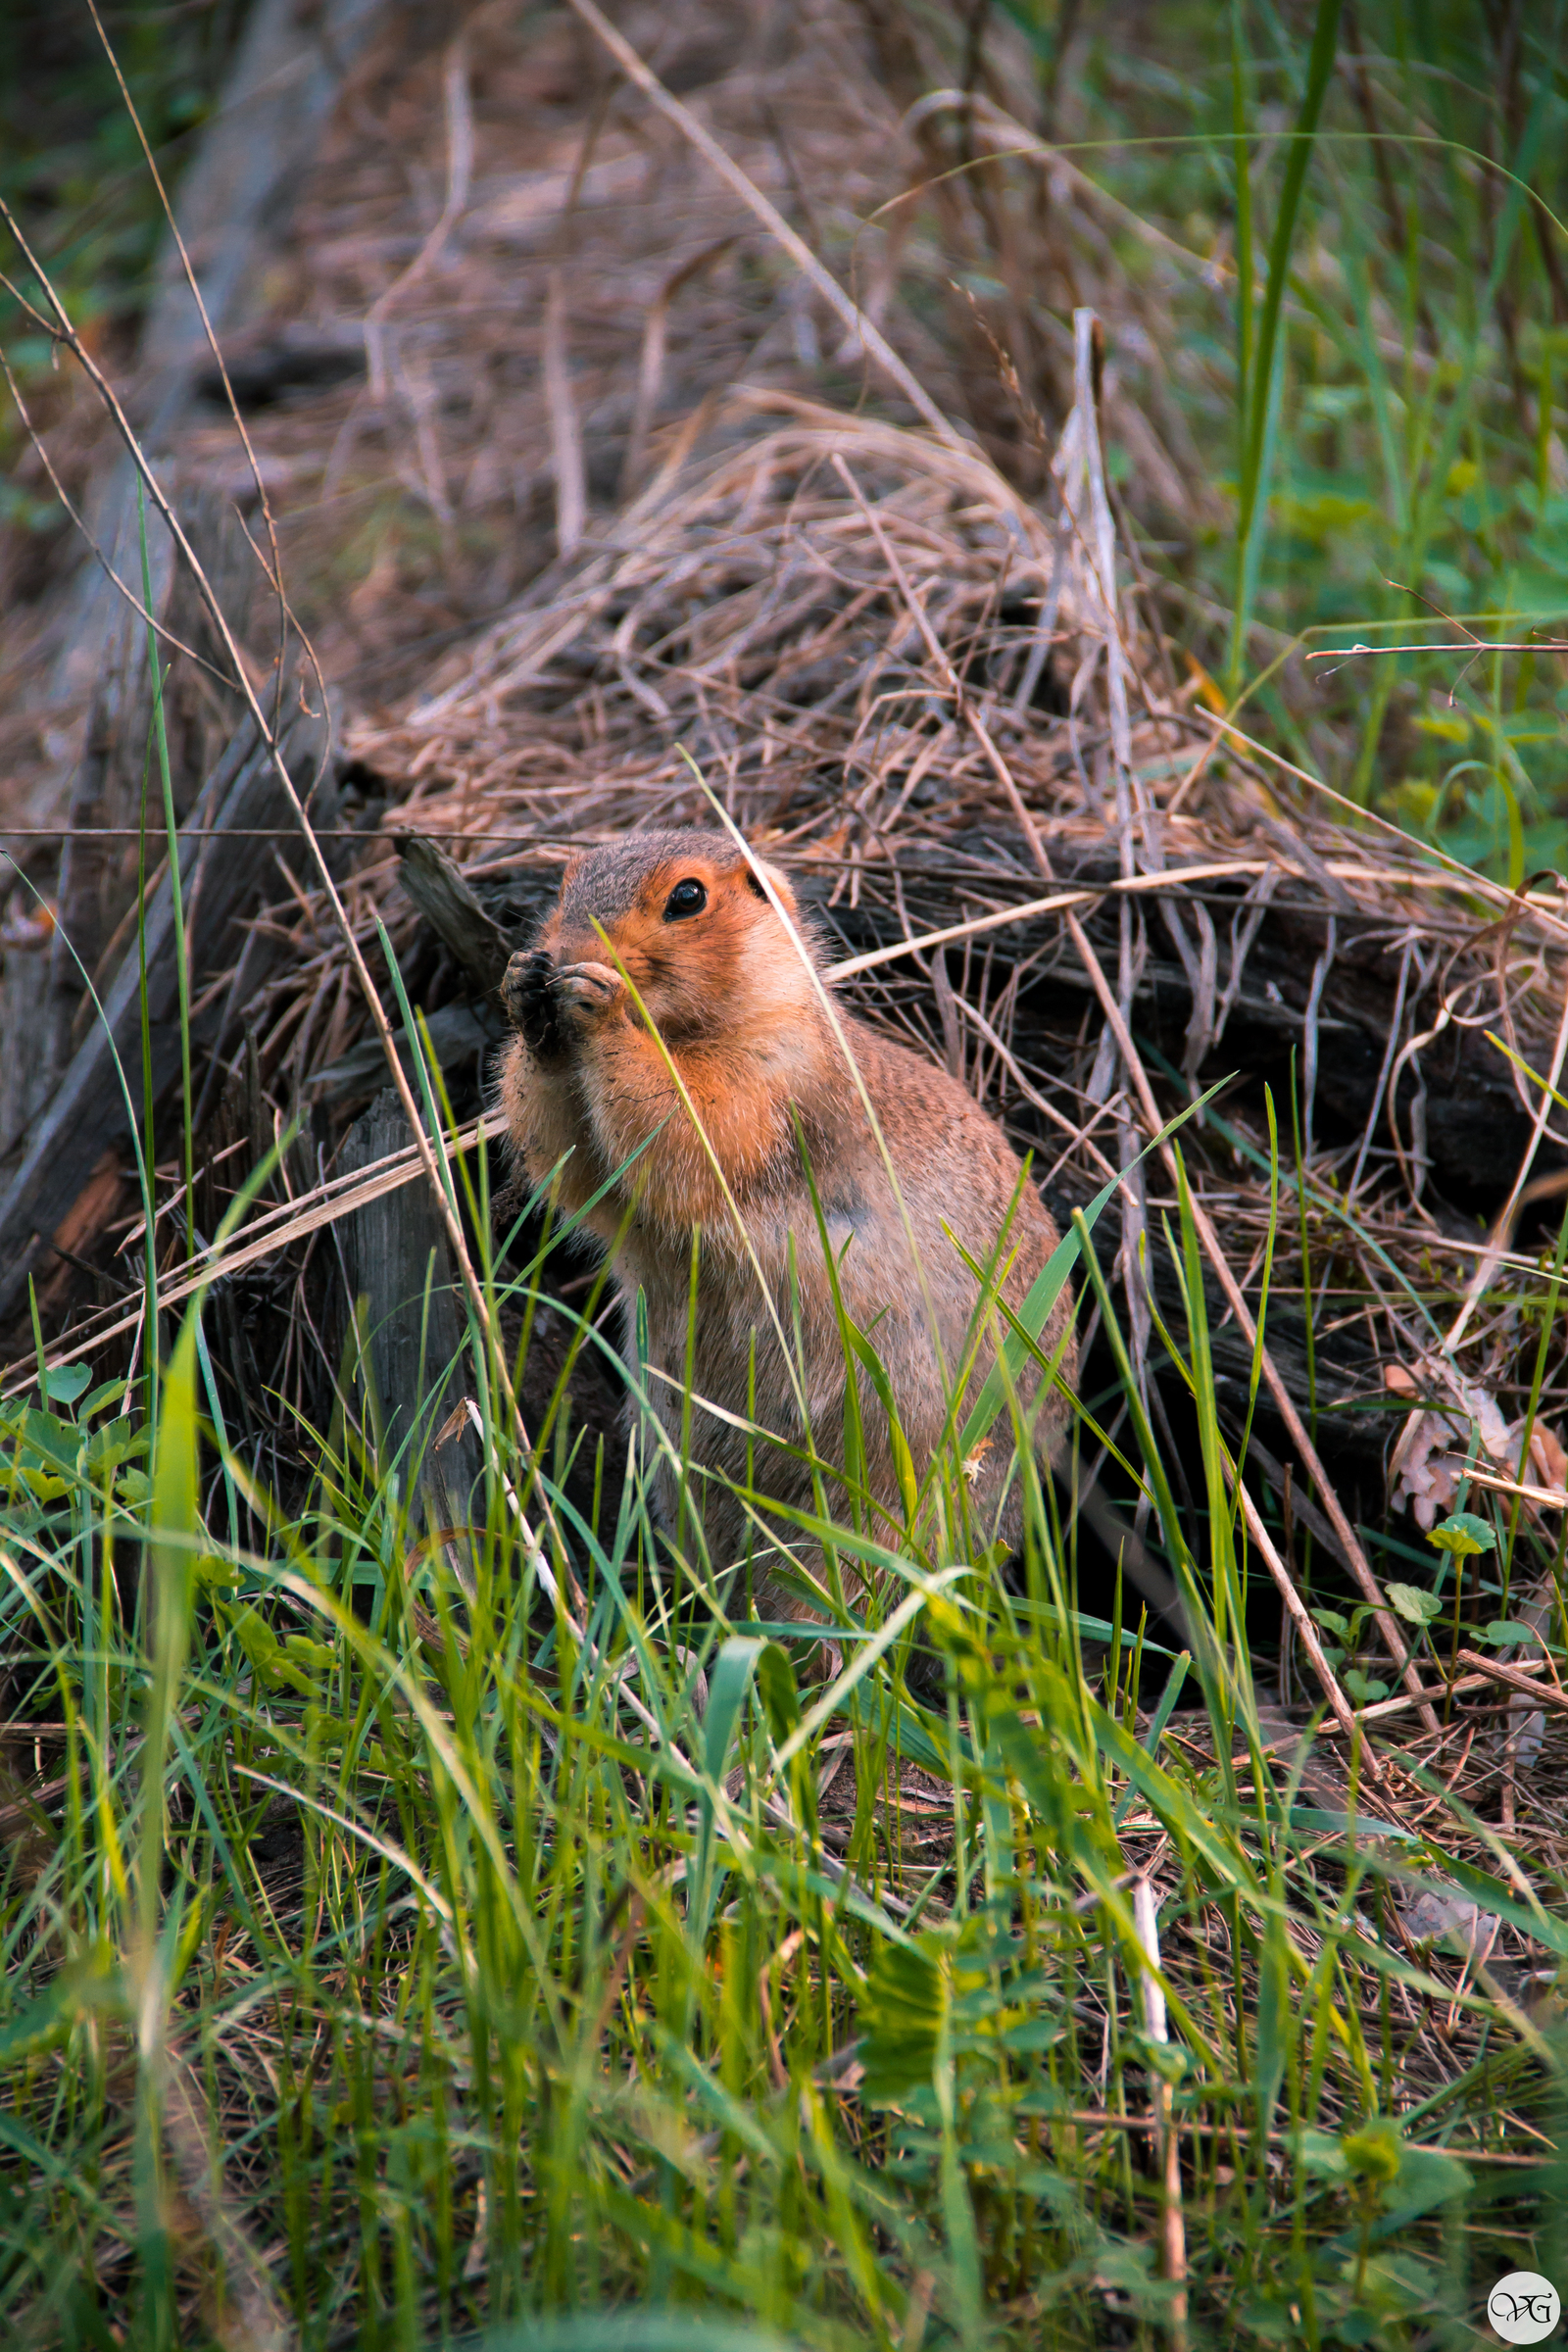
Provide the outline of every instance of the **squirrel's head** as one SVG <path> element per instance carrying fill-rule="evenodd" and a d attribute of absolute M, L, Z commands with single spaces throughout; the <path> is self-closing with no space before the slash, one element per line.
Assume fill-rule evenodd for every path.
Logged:
<path fill-rule="evenodd" d="M 812 933 L 784 875 L 720 832 L 697 830 L 637 833 L 590 852 L 565 870 L 558 905 L 538 943 L 558 965 L 614 962 L 632 984 L 654 1027 L 666 1038 L 772 1033 L 778 1025 L 814 1017 L 818 999 L 797 945 L 768 897 L 764 874 L 798 938 L 813 953 Z"/>

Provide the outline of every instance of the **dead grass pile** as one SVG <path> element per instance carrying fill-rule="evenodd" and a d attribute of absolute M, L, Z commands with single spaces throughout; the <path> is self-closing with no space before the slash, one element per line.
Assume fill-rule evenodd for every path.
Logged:
<path fill-rule="evenodd" d="M 1551 887 L 1513 898 L 1465 869 L 1446 869 L 1390 830 L 1345 823 L 1281 762 L 1215 721 L 1137 618 L 1137 596 L 1104 595 L 1117 559 L 1074 416 L 1057 467 L 1066 496 L 1050 523 L 978 454 L 778 395 L 750 392 L 697 416 L 654 482 L 593 549 L 549 570 L 499 625 L 425 683 L 398 715 L 358 720 L 347 736 L 362 783 L 394 803 L 383 823 L 443 841 L 482 893 L 540 899 L 574 846 L 642 824 L 704 820 L 710 791 L 751 836 L 792 861 L 843 945 L 843 980 L 870 1008 L 915 1034 L 1051 1149 L 1045 1177 L 1090 1188 L 1114 1166 L 1117 1126 L 1135 1116 L 1109 1026 L 1061 916 L 1077 909 L 1168 1099 L 1233 1068 L 1246 1075 L 1207 1138 L 1250 1131 L 1260 1079 L 1272 1079 L 1286 1119 L 1292 1054 L 1309 1199 L 1342 1197 L 1341 1251 L 1361 1235 L 1371 1295 L 1377 1250 L 1401 1260 L 1425 1296 L 1445 1276 L 1461 1297 L 1485 1248 L 1476 1223 L 1563 1157 L 1526 1065 L 1554 1081 L 1562 1066 L 1563 906 Z M 359 883 L 404 948 L 419 920 L 386 861 Z M 1253 1204 L 1227 1140 L 1225 1220 L 1245 1224 Z M 1380 1353 L 1407 1355 L 1411 1332 L 1398 1322 Z"/>

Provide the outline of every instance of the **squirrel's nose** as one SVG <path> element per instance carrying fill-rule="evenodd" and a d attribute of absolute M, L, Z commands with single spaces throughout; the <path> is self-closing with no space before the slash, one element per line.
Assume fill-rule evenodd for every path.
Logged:
<path fill-rule="evenodd" d="M 619 992 L 622 985 L 619 976 L 613 969 L 598 961 L 587 960 L 573 964 L 558 964 L 554 974 L 554 988 L 561 999 L 586 1008 L 602 1007 Z"/>

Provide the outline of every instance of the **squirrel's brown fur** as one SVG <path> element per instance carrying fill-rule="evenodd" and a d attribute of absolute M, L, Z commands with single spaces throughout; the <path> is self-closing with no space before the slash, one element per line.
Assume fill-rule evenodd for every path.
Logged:
<path fill-rule="evenodd" d="M 613 1253 L 613 1273 L 628 1305 L 645 1294 L 651 1400 L 679 1448 L 694 1226 L 700 1236 L 692 1378 L 693 1396 L 744 1421 L 755 1344 L 755 1421 L 792 1446 L 804 1446 L 800 1391 L 819 1456 L 843 1463 L 844 1351 L 801 1144 L 832 1244 L 844 1304 L 884 1362 L 918 1475 L 941 1445 L 948 1405 L 931 1325 L 950 1380 L 961 1364 L 979 1292 L 944 1226 L 984 1265 L 1005 1225 L 1004 1296 L 1016 1310 L 1058 1240 L 1056 1227 L 1002 1133 L 954 1078 L 835 1007 L 898 1180 L 898 1195 L 811 969 L 818 949 L 784 877 L 716 832 L 637 833 L 571 866 L 533 953 L 513 957 L 502 994 L 518 1034 L 505 1053 L 500 1092 L 514 1152 L 532 1185 L 555 1177 L 560 1212 L 587 1210 L 585 1224 Z M 747 1435 L 695 1402 L 690 1426 L 693 1464 L 746 1483 Z M 709 1480 L 701 1514 L 713 1567 L 721 1569 L 745 1551 L 749 1518 L 720 1477 Z M 885 1415 L 862 1375 L 859 1385 L 869 1489 L 898 1517 L 899 1483 Z M 812 1510 L 811 1474 L 794 1453 L 755 1441 L 752 1483 L 766 1495 Z M 1006 1410 L 970 1473 L 976 1520 L 989 1536 L 1011 1451 Z M 1071 1307 L 1064 1290 L 1041 1341 L 1047 1356 L 1062 1342 Z M 970 1405 L 995 1358 L 994 1320 L 967 1387 Z M 1062 1425 L 1059 1397 L 1039 1414 L 1043 1448 Z M 1015 1484 L 998 1533 L 1016 1542 L 1021 1515 Z M 1077 1370 L 1070 1334 L 1059 1358 L 1067 1382 Z M 791 921 L 782 922 L 759 878 L 763 873 Z M 779 1328 L 805 1377 L 786 1371 Z M 1026 1399 L 1040 1385 L 1033 1371 L 1017 1383 Z"/>

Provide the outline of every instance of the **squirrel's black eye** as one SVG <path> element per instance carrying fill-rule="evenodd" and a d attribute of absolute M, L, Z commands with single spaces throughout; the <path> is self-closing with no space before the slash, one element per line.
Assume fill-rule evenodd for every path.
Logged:
<path fill-rule="evenodd" d="M 707 906 L 708 894 L 704 885 L 696 879 L 688 878 L 680 881 L 671 890 L 663 911 L 663 919 L 667 922 L 688 918 L 701 912 Z"/>

